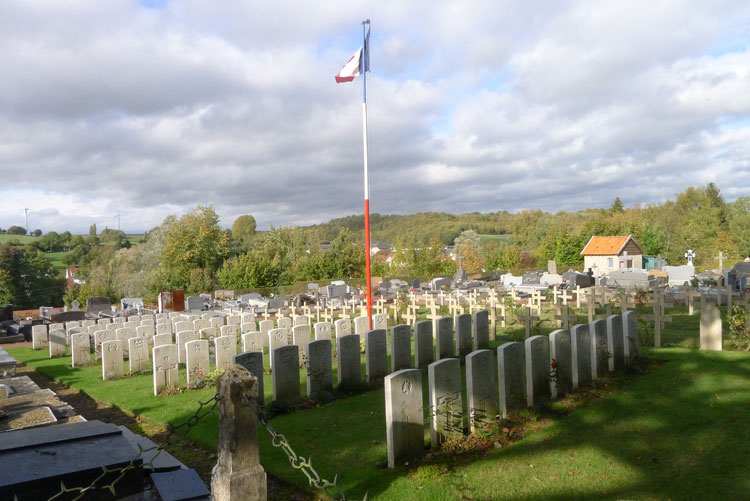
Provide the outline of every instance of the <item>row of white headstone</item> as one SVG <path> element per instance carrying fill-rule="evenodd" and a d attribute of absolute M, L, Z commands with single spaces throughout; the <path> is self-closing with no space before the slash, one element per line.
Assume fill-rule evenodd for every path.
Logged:
<path fill-rule="evenodd" d="M 570 330 L 557 329 L 548 336 L 531 336 L 524 343 L 514 342 L 506 343 L 497 348 L 496 355 L 489 349 L 476 349 L 467 355 L 465 360 L 467 413 L 463 410 L 461 366 L 458 359 L 439 360 L 428 365 L 428 381 L 431 446 L 438 447 L 448 437 L 463 433 L 467 420 L 469 432 L 473 432 L 495 420 L 497 416 L 507 417 L 508 410 L 537 404 L 550 398 L 554 399 L 611 371 L 621 371 L 637 355 L 639 346 L 636 312 L 631 311 L 620 315 L 612 315 L 603 320 L 595 320 L 589 324 L 574 325 Z M 424 446 L 424 425 L 422 375 L 419 369 L 402 369 L 385 377 L 385 406 L 388 464 L 392 469 L 396 462 L 422 453 Z"/>

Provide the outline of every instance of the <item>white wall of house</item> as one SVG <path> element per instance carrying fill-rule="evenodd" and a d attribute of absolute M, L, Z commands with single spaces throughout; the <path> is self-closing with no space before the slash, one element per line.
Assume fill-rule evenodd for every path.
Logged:
<path fill-rule="evenodd" d="M 612 255 L 608 256 L 584 256 L 584 272 L 591 268 L 600 275 L 608 274 L 608 272 L 619 268 L 619 260 L 623 257 L 619 257 L 616 255 Z M 643 268 L 643 255 L 634 255 L 627 258 L 632 260 L 632 264 L 631 268 Z"/>

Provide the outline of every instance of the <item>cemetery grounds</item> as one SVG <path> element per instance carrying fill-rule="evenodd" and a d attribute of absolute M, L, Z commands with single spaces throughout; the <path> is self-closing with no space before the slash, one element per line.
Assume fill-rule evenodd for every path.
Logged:
<path fill-rule="evenodd" d="M 698 351 L 698 313 L 690 317 L 684 305 L 668 308 L 673 319 L 662 331 L 662 349 L 646 348 L 653 345 L 653 324 L 643 319 L 651 308 L 638 305 L 639 329 L 645 358 L 630 373 L 605 376 L 593 386 L 537 408 L 516 413 L 485 438 L 454 443 L 451 452 L 432 451 L 417 460 L 388 469 L 386 463 L 384 389 L 375 389 L 320 405 L 306 400 L 302 409 L 270 419 L 269 424 L 285 436 L 295 453 L 311 459 L 316 472 L 330 481 L 335 477 L 348 499 L 402 500 L 407 499 L 750 499 L 750 446 L 750 353 Z M 70 368 L 70 356 L 50 359 L 45 352 L 26 348 L 10 348 L 9 353 L 39 373 L 79 391 L 86 397 L 108 403 L 132 418 L 139 432 L 159 436 L 168 424 L 179 425 L 193 415 L 199 403 L 215 396 L 214 387 L 154 397 L 152 375 L 148 373 L 102 382 L 100 366 Z M 308 486 L 307 477 L 290 466 L 287 456 L 273 445 L 265 428 L 259 427 L 261 463 L 268 473 L 298 487 L 269 491 L 269 499 L 327 498 Z M 200 448 L 192 451 L 213 461 L 218 439 L 218 416 L 208 415 L 193 428 L 187 438 Z M 497 339 L 490 342 L 493 350 L 508 340 L 522 340 L 525 331 L 520 323 L 497 328 Z M 546 311 L 535 324 L 533 334 L 548 334 L 555 329 L 552 313 Z M 271 375 L 263 376 L 267 403 L 271 400 Z M 576 310 L 579 320 L 571 319 L 571 324 L 587 321 L 585 309 Z M 306 375 L 302 369 L 299 376 L 305 394 Z M 429 444 L 429 428 L 425 426 L 425 444 Z M 178 458 L 191 452 L 176 450 Z M 418 319 L 423 320 L 428 312 L 421 310 Z M 334 358 L 334 386 L 336 381 L 336 362 Z M 422 387 L 428 388 L 425 374 Z M 428 408 L 426 390 L 424 407 Z"/>

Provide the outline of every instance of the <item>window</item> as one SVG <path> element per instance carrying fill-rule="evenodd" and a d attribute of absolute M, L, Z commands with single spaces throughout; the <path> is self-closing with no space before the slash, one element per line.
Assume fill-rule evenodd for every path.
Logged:
<path fill-rule="evenodd" d="M 610 257 L 608 259 L 608 267 L 609 269 L 613 269 L 614 264 L 613 259 L 614 258 Z"/>

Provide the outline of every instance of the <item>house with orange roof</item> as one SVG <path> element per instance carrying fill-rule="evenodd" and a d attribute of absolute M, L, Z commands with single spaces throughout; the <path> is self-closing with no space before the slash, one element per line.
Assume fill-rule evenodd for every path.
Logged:
<path fill-rule="evenodd" d="M 584 270 L 592 269 L 596 275 L 605 275 L 612 270 L 630 268 L 643 268 L 643 249 L 631 234 L 626 236 L 592 236 L 580 254 L 584 257 Z"/>

